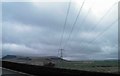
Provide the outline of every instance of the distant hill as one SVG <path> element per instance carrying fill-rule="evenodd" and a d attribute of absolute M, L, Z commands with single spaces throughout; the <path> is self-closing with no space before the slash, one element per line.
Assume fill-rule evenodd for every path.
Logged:
<path fill-rule="evenodd" d="M 50 56 L 38 57 L 29 57 L 21 56 L 11 55 L 7 55 L 2 58 L 4 62 L 5 61 L 9 61 L 13 62 L 22 63 L 34 65 L 47 66 L 51 65 L 49 66 L 51 66 L 52 63 L 52 66 L 58 63 L 59 62 L 63 62 L 67 61 L 59 57 L 54 56 Z"/>
<path fill-rule="evenodd" d="M 28 57 L 25 57 L 13 55 L 7 55 L 1 58 L 4 60 L 12 60 L 10 59 L 15 60 L 32 60 Z"/>
<path fill-rule="evenodd" d="M 50 56 L 38 57 L 27 57 L 21 56 L 11 55 L 7 55 L 5 56 L 1 59 L 6 60 L 18 60 L 16 61 L 20 60 L 24 60 L 27 61 L 27 60 L 35 62 L 33 61 L 40 61 L 45 62 L 48 61 L 46 62 L 50 61 L 54 62 L 59 61 L 65 61 L 65 60 L 59 57 L 54 56 Z"/>
<path fill-rule="evenodd" d="M 7 55 L 1 58 L 4 59 L 12 59 L 17 57 L 14 55 Z"/>

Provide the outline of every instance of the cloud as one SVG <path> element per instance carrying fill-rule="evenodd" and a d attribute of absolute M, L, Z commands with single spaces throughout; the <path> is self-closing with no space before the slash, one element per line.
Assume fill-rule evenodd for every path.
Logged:
<path fill-rule="evenodd" d="M 58 56 L 58 52 L 60 41 L 61 36 L 63 28 L 63 26 L 67 10 L 68 3 L 66 2 L 48 2 L 40 3 L 42 2 L 37 3 L 27 2 L 6 2 L 8 3 L 3 3 L 3 10 L 2 8 L 3 16 L 3 25 L 2 29 L 3 47 L 3 54 L 11 54 L 32 55 L 38 55 L 36 56 L 51 55 Z M 82 21 L 85 16 L 87 11 L 86 10 L 82 10 L 82 12 L 79 18 L 71 35 L 71 37 L 66 46 L 64 54 L 66 59 L 78 60 L 81 59 L 102 59 L 117 58 L 116 54 L 118 50 L 117 49 L 118 35 L 117 37 L 118 32 L 117 28 L 118 28 L 117 24 L 114 24 L 110 29 L 106 30 L 103 34 L 98 37 L 96 36 L 105 30 L 117 17 L 112 14 L 114 13 L 118 14 L 117 13 L 116 8 L 115 10 L 111 10 L 110 15 L 111 16 L 108 16 L 97 26 L 95 30 L 92 30 L 99 19 L 95 20 L 96 18 L 91 11 L 83 24 L 81 24 Z M 67 40 L 68 37 L 72 28 L 72 26 L 77 15 L 78 11 L 76 11 L 74 3 L 72 3 L 66 26 L 63 40 L 62 47 L 66 44 Z M 91 43 L 94 39 L 95 41 Z M 100 15 L 103 16 L 103 15 L 104 14 Z"/>
<path fill-rule="evenodd" d="M 58 55 L 57 52 L 57 48 L 55 51 L 55 46 L 51 46 L 45 45 L 39 44 L 33 45 L 33 44 L 30 46 L 29 46 L 22 44 L 17 44 L 9 43 L 5 43 L 1 46 L 3 46 L 2 50 L 3 48 L 3 56 L 8 55 L 6 54 L 10 54 L 15 55 L 13 54 L 17 55 L 30 56 L 53 56 L 51 55 L 57 56 Z M 47 48 L 44 47 L 46 46 Z"/>
<path fill-rule="evenodd" d="M 11 54 L 24 55 L 31 55 L 29 56 L 34 55 L 38 54 L 38 50 L 28 47 L 24 45 L 19 44 L 15 44 L 5 43 L 7 44 L 3 44 L 3 54 L 4 56 L 4 52 L 9 52 Z M 40 54 L 40 51 L 39 52 Z"/>

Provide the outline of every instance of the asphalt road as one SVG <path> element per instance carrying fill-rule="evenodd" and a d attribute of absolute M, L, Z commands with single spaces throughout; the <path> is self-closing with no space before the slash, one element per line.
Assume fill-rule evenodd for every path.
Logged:
<path fill-rule="evenodd" d="M 2 70 L 2 72 L 0 72 L 0 75 L 1 76 L 30 76 L 30 75 L 23 73 L 11 70 L 5 68 L 1 68 L 0 66 L 0 71 Z"/>

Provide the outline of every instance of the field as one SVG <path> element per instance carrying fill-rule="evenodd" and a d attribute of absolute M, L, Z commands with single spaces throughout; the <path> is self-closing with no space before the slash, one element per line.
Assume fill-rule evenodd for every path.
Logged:
<path fill-rule="evenodd" d="M 120 61 L 118 63 L 118 60 L 100 60 L 102 61 L 98 60 L 94 60 L 96 61 L 91 60 L 85 61 L 70 61 L 62 59 L 58 57 L 28 57 L 16 56 L 8 55 L 4 57 L 3 60 L 15 62 L 20 63 L 30 64 L 30 65 L 45 66 L 43 65 L 50 62 L 54 63 L 56 68 L 60 68 L 71 69 L 79 70 L 92 71 L 99 72 L 114 73 L 118 73 L 118 64 Z"/>
<path fill-rule="evenodd" d="M 100 72 L 113 73 L 118 73 L 118 61 L 116 60 L 110 60 L 112 61 L 106 60 L 108 61 L 68 61 L 58 62 L 56 63 L 56 67 L 61 68 L 72 69 L 79 70 L 92 71 Z"/>

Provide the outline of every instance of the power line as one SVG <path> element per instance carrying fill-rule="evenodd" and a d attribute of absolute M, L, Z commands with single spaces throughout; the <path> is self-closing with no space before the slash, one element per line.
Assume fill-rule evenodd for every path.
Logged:
<path fill-rule="evenodd" d="M 100 20 L 99 20 L 95 26 L 95 28 L 94 26 L 92 32 L 97 26 L 97 25 L 101 24 L 100 23 L 106 16 L 109 12 L 109 10 L 110 12 L 113 7 L 114 6 L 118 3 L 116 1 L 108 10 L 105 14 L 105 15 L 102 16 Z M 82 41 L 84 40 L 80 40 L 80 42 Z M 81 45 L 80 44 L 80 46 L 81 46 Z"/>
<path fill-rule="evenodd" d="M 87 18 L 95 2 L 96 1 L 94 1 L 88 11 L 81 23 L 80 25 L 83 25 Z M 81 29 L 81 28 L 82 27 L 78 28 Z M 78 32 L 80 31 L 79 29 Z"/>
<path fill-rule="evenodd" d="M 60 47 L 59 45 L 60 49 L 62 44 L 64 33 L 65 33 L 65 29 L 67 21 L 68 16 L 71 3 L 71 0 L 70 1 L 68 7 L 67 13 L 64 24 L 63 29 L 63 30 L 60 41 Z"/>
<path fill-rule="evenodd" d="M 90 44 L 97 40 L 97 38 L 101 36 L 102 34 L 103 36 L 103 32 L 104 33 L 109 29 L 118 21 L 119 21 L 119 18 L 116 20 L 105 29 L 104 30 L 104 31 L 98 34 L 94 39 L 89 42 L 89 44 Z M 83 49 L 82 47 L 81 49 Z"/>
<path fill-rule="evenodd" d="M 67 40 L 66 43 L 63 48 L 65 48 L 65 47 L 70 39 L 71 37 L 71 35 L 73 31 L 77 21 L 82 9 L 85 2 L 85 0 L 84 0 L 80 8 L 77 16 L 74 22 L 71 30 Z"/>
<path fill-rule="evenodd" d="M 100 24 L 102 20 L 106 17 L 113 7 L 114 6 L 118 3 L 116 1 L 107 11 L 100 19 L 91 30 L 95 30 L 96 27 Z"/>
<path fill-rule="evenodd" d="M 95 2 L 95 0 L 92 4 L 92 5 L 89 9 L 86 15 L 83 20 L 82 19 L 81 25 L 83 25 L 87 18 Z"/>
<path fill-rule="evenodd" d="M 89 42 L 89 44 L 95 41 L 95 39 L 96 41 L 99 36 L 100 36 L 110 28 L 114 25 L 112 24 L 115 24 L 116 23 L 118 19 L 116 20 L 111 24 L 102 32 L 98 34 L 95 38 L 94 40 L 93 38 L 93 40 Z M 113 7 L 114 6 L 118 3 L 114 3 L 116 4 L 113 4 L 110 8 L 105 14 L 105 16 L 104 14 L 102 18 L 101 16 L 101 18 L 97 24 L 96 23 L 95 27 L 93 27 L 93 31 L 97 26 L 98 25 L 101 23 L 101 22 L 111 10 Z M 75 25 L 73 24 L 73 26 L 68 38 L 68 42 L 70 38 L 71 37 L 71 33 L 72 33 Z M 85 17 L 87 17 L 89 15 L 87 14 Z M 75 23 L 76 25 L 77 20 L 76 19 Z M 84 19 L 82 23 L 86 20 Z M 89 12 L 91 9 L 90 7 Z M 66 44 L 67 44 L 67 43 L 66 42 Z M 64 45 L 64 47 L 65 47 L 65 46 Z"/>
<path fill-rule="evenodd" d="M 81 7 L 76 18 L 74 23 L 73 24 L 72 28 L 69 35 L 65 45 L 63 48 L 65 48 L 65 47 L 70 39 L 71 37 L 71 35 L 73 31 L 77 21 L 82 8 L 85 2 L 86 1 L 84 0 L 84 2 L 83 2 Z M 105 14 L 99 21 L 96 25 L 93 29 L 94 29 L 98 26 L 97 25 L 99 25 L 101 21 L 102 21 L 112 8 L 115 4 L 116 6 L 116 3 L 112 5 L 112 6 Z M 105 32 L 105 31 L 111 27 L 110 25 L 104 32 Z M 113 25 L 115 23 L 113 22 L 111 25 Z M 96 36 L 98 36 L 103 33 L 103 32 L 98 35 Z M 87 13 L 86 18 L 88 15 Z M 83 19 L 83 21 L 82 24 L 84 21 Z M 91 9 L 90 8 L 90 10 L 91 10 Z M 91 42 L 92 42 L 92 41 L 91 40 Z"/>
<path fill-rule="evenodd" d="M 61 35 L 60 44 L 58 49 L 59 49 L 62 47 L 63 38 L 65 31 L 65 29 L 66 25 L 69 12 L 71 4 L 71 0 L 70 1 L 68 6 L 67 13 L 65 19 L 64 25 L 63 26 L 63 30 Z M 60 57 L 63 58 L 63 52 L 62 54 L 63 49 L 61 49 L 60 52 Z M 58 51 L 59 54 L 59 50 Z"/>
<path fill-rule="evenodd" d="M 89 42 L 91 43 L 97 40 L 97 38 L 103 34 L 104 32 L 105 34 L 105 30 L 106 31 L 110 28 L 118 21 L 120 20 L 118 19 L 116 20 L 111 24 L 102 32 L 97 35 L 96 38 Z"/>

